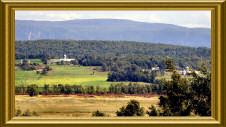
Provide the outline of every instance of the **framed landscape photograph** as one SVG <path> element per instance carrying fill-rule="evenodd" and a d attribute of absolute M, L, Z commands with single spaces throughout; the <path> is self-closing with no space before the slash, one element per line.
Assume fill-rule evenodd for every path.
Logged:
<path fill-rule="evenodd" d="M 225 68 L 224 48 L 225 34 L 225 1 L 201 1 L 197 2 L 191 1 L 92 1 L 48 1 L 42 0 L 32 1 L 20 0 L 22 1 L 4 0 L 1 4 L 1 66 L 1 115 L 0 119 L 2 127 L 15 126 L 132 126 L 192 126 L 225 127 L 224 92 L 225 76 L 224 72 Z"/>

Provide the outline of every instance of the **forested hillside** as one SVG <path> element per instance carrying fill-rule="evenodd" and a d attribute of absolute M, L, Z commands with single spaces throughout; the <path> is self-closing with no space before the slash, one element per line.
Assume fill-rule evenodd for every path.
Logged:
<path fill-rule="evenodd" d="M 114 41 L 82 40 L 54 40 L 45 40 L 23 41 L 15 41 L 15 47 L 16 59 L 27 58 L 31 59 L 34 58 L 41 58 L 42 54 L 46 52 L 50 55 L 52 59 L 57 59 L 62 58 L 65 53 L 70 58 L 77 58 L 78 56 L 82 56 L 86 55 L 85 59 L 90 58 L 86 56 L 91 56 L 95 55 L 103 58 L 107 56 L 112 58 L 117 58 L 122 60 L 125 59 L 138 62 L 144 60 L 148 60 L 152 59 L 152 61 L 156 61 L 160 63 L 163 60 L 167 58 L 173 59 L 179 67 L 184 68 L 185 66 L 189 66 L 195 68 L 196 68 L 200 61 L 205 61 L 210 66 L 211 54 L 211 49 L 203 47 L 199 47 L 199 48 L 180 46 L 163 44 L 159 44 L 127 41 Z M 143 59 L 138 61 L 135 59 Z M 106 58 L 105 60 L 106 63 Z"/>

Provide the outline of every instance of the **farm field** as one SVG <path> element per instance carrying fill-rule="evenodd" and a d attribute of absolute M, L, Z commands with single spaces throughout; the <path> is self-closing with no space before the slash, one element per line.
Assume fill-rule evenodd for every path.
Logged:
<path fill-rule="evenodd" d="M 102 87 L 106 87 L 106 88 L 111 84 L 115 84 L 120 83 L 122 82 L 108 82 L 106 81 L 108 76 L 107 73 L 108 72 L 101 72 L 92 70 L 91 71 L 89 66 L 85 67 L 86 66 L 78 66 L 60 65 L 53 65 L 49 67 L 53 69 L 49 72 L 48 72 L 46 76 L 40 76 L 42 75 L 36 73 L 36 71 L 28 71 L 16 70 L 15 73 L 15 82 L 16 86 L 32 84 L 36 84 L 40 87 L 43 87 L 45 83 L 46 84 L 52 85 L 57 84 L 61 84 L 66 85 L 64 84 L 75 85 L 82 85 L 86 86 L 91 85 L 96 86 L 98 85 Z M 130 82 L 123 82 L 124 84 L 128 84 Z M 93 73 L 94 71 L 94 75 L 90 75 Z"/>
<path fill-rule="evenodd" d="M 34 71 L 28 71 L 16 70 L 15 73 L 15 85 L 17 86 L 21 85 L 25 85 L 29 83 L 36 83 L 34 82 L 38 81 L 38 79 L 40 76 L 40 74 L 36 74 L 36 72 Z"/>
<path fill-rule="evenodd" d="M 15 97 L 16 102 L 15 107 L 16 105 L 16 109 L 21 109 L 24 113 L 28 108 L 31 112 L 35 111 L 41 117 L 55 117 L 59 116 L 86 117 L 90 117 L 94 111 L 98 110 L 105 113 L 110 115 L 111 116 L 116 116 L 115 112 L 119 110 L 122 106 L 126 106 L 128 102 L 132 99 L 135 99 L 140 102 L 141 106 L 145 108 L 145 110 L 149 110 L 148 109 L 151 105 L 155 105 L 156 106 L 159 101 L 158 96 L 149 97 L 131 96 L 119 96 L 121 97 L 113 96 L 97 96 L 87 97 L 75 95 L 58 95 L 52 96 L 54 95 L 42 96 L 41 95 L 34 97 L 30 97 L 27 95 L 16 95 L 16 99 Z"/>

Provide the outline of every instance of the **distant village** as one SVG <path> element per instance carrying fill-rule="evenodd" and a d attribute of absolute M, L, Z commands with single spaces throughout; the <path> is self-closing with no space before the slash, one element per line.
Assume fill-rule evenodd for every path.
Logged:
<path fill-rule="evenodd" d="M 185 69 L 186 70 L 178 70 L 176 71 L 180 73 L 179 74 L 183 75 L 187 75 L 187 74 L 191 73 L 191 71 L 189 67 L 187 65 Z M 153 67 L 152 66 L 151 71 L 160 71 L 160 68 L 158 67 Z M 162 71 L 166 72 L 170 71 L 167 69 L 162 69 Z M 199 74 L 199 71 L 196 71 L 195 69 L 195 73 L 198 74 Z"/>

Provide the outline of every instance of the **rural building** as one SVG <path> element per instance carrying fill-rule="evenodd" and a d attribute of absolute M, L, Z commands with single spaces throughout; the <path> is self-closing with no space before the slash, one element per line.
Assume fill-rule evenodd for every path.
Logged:
<path fill-rule="evenodd" d="M 189 73 L 192 73 L 191 69 L 190 71 L 188 66 L 187 65 L 186 70 L 181 71 L 181 75 L 185 75 Z M 196 74 L 200 74 L 198 70 L 197 72 L 195 69 L 195 72 Z"/>
<path fill-rule="evenodd" d="M 159 67 L 152 67 L 151 70 L 154 71 L 159 70 Z"/>
<path fill-rule="evenodd" d="M 182 72 L 182 75 L 186 75 L 186 71 L 184 69 Z"/>
<path fill-rule="evenodd" d="M 64 58 L 60 59 L 60 61 L 69 62 L 73 60 L 76 60 L 74 59 L 67 59 L 66 53 L 65 55 L 64 53 Z"/>
<path fill-rule="evenodd" d="M 28 64 L 30 64 L 30 60 L 26 59 L 22 59 L 20 62 L 22 65 L 23 63 L 24 62 L 22 61 L 27 60 Z"/>
<path fill-rule="evenodd" d="M 191 71 L 190 71 L 188 66 L 186 66 L 185 70 L 184 70 L 180 72 L 182 74 L 180 75 L 185 75 L 189 73 L 191 73 Z"/>
<path fill-rule="evenodd" d="M 191 73 L 191 70 L 190 72 L 188 65 L 186 68 L 186 73 Z"/>
<path fill-rule="evenodd" d="M 59 60 L 51 60 L 50 63 L 52 63 L 61 62 Z"/>
<path fill-rule="evenodd" d="M 186 71 L 189 71 L 189 67 L 187 65 L 186 67 Z"/>
<path fill-rule="evenodd" d="M 169 69 L 160 69 L 165 72 L 169 72 L 171 70 Z"/>
<path fill-rule="evenodd" d="M 196 74 L 200 74 L 199 71 L 195 71 Z"/>

